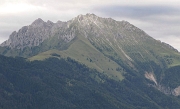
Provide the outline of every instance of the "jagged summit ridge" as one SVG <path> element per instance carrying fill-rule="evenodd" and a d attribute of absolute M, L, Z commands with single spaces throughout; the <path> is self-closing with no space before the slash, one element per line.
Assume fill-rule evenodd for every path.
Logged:
<path fill-rule="evenodd" d="M 89 32 L 90 32 L 89 30 L 95 26 L 101 29 L 102 30 L 107 27 L 104 26 L 110 25 L 105 23 L 115 22 L 116 21 L 110 18 L 103 18 L 99 17 L 94 14 L 87 14 L 85 15 L 79 15 L 75 18 L 67 22 L 63 22 L 59 21 L 56 23 L 54 23 L 48 20 L 47 22 L 44 21 L 40 18 L 36 19 L 31 25 L 22 27 L 18 32 L 14 32 L 10 35 L 9 39 L 1 44 L 1 46 L 6 46 L 12 49 L 14 48 L 18 49 L 22 49 L 26 47 L 30 47 L 37 46 L 50 37 L 54 37 L 55 35 L 59 34 L 58 37 L 62 38 L 67 42 L 71 41 L 75 36 L 75 29 L 71 28 L 73 23 L 74 24 L 76 24 L 72 26 L 76 26 L 79 28 L 76 28 L 80 30 L 84 29 L 84 33 L 86 37 Z M 67 30 L 69 27 L 70 31 L 68 29 L 68 33 Z M 101 36 L 97 34 L 96 36 Z M 95 32 L 94 29 L 93 32 Z"/>
<path fill-rule="evenodd" d="M 105 43 L 106 40 L 108 45 L 112 47 L 113 43 L 117 43 L 116 40 L 121 38 L 121 42 L 118 43 L 120 43 L 124 42 L 129 43 L 136 44 L 148 39 L 152 40 L 152 38 L 143 31 L 126 21 L 117 21 L 111 18 L 106 18 L 98 17 L 97 15 L 87 13 L 89 14 L 83 15 L 79 15 L 71 20 L 66 22 L 59 21 L 55 23 L 52 22 L 48 20 L 47 22 L 44 21 L 40 18 L 36 19 L 31 25 L 22 27 L 18 32 L 14 32 L 10 35 L 9 39 L 1 44 L 2 47 L 6 46 L 12 49 L 16 48 L 17 49 L 22 49 L 26 47 L 29 47 L 38 46 L 44 41 L 49 38 L 53 37 L 57 37 L 62 39 L 66 42 L 70 42 L 77 35 L 76 32 L 78 31 L 92 43 Z M 96 41 L 101 41 L 99 42 Z"/>
<path fill-rule="evenodd" d="M 39 18 L 35 20 L 31 25 L 39 25 L 45 23 L 41 18 Z"/>
<path fill-rule="evenodd" d="M 12 49 L 14 48 L 18 49 L 22 49 L 26 47 L 30 47 L 37 46 L 42 43 L 42 42 L 50 37 L 53 37 L 58 31 L 62 31 L 61 32 L 67 28 L 67 23 L 65 22 L 60 22 L 54 23 L 48 20 L 49 21 L 45 22 L 41 19 L 39 17 L 38 19 L 34 21 L 31 25 L 22 27 L 18 32 L 14 31 L 10 36 L 8 40 L 2 43 L 1 46 L 7 46 Z M 62 37 L 66 39 L 65 41 L 69 41 L 71 39 L 69 38 L 68 39 L 64 36 L 66 35 L 61 35 L 58 37 Z M 69 37 L 71 36 L 67 36 Z"/>

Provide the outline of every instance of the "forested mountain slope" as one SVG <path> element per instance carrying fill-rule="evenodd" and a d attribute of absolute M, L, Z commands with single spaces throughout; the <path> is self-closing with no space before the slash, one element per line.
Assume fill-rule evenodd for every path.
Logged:
<path fill-rule="evenodd" d="M 1 68 L 0 77 L 0 109 L 7 109 L 9 108 L 14 109 L 50 109 L 48 108 L 55 109 L 59 108 L 64 109 L 103 109 L 139 109 L 143 108 L 150 109 L 162 109 L 167 108 L 172 109 L 177 109 L 180 105 L 180 99 L 172 96 L 167 96 L 143 83 L 147 80 L 135 76 L 129 75 L 125 75 L 126 79 L 120 82 L 110 79 L 105 75 L 94 70 L 90 69 L 83 65 L 69 58 L 67 60 L 54 58 L 50 58 L 46 60 L 42 61 L 37 61 L 29 62 L 22 58 L 11 58 L 0 56 L 0 70 Z"/>

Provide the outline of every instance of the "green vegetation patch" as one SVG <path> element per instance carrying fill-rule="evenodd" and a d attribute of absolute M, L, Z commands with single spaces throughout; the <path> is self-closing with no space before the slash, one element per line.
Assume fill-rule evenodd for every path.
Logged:
<path fill-rule="evenodd" d="M 122 67 L 118 65 L 118 64 L 109 58 L 105 56 L 89 43 L 89 41 L 85 38 L 77 38 L 76 41 L 74 41 L 67 50 L 60 51 L 58 50 L 50 50 L 39 54 L 28 59 L 31 61 L 38 60 L 43 60 L 51 57 L 55 57 L 60 58 L 60 57 L 52 55 L 54 54 L 59 55 L 62 57 L 61 58 L 65 58 L 69 57 L 79 62 L 84 64 L 90 68 L 98 70 L 100 72 L 105 74 L 110 78 L 117 80 L 123 80 L 123 73 L 126 73 L 122 70 L 117 70 L 117 69 Z"/>

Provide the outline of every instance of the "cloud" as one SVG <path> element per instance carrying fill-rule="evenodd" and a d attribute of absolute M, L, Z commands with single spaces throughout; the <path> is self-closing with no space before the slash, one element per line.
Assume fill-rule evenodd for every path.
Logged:
<path fill-rule="evenodd" d="M 38 9 L 39 10 L 43 10 L 43 7 L 36 6 L 24 3 L 17 3 L 19 4 L 15 3 L 7 3 L 3 4 L 0 8 L 0 14 L 2 15 L 13 14 L 17 14 L 22 12 L 26 12 L 33 11 Z"/>
<path fill-rule="evenodd" d="M 113 17 L 128 17 L 136 19 L 145 19 L 143 18 L 148 19 L 149 17 L 149 19 L 153 16 L 170 15 L 176 15 L 174 14 L 180 15 L 180 9 L 178 7 L 162 6 L 156 6 L 158 5 L 152 6 L 153 5 L 147 6 L 128 6 L 114 5 L 110 6 L 112 5 L 108 6 L 106 6 L 98 7 L 94 8 L 94 10 L 99 11 L 105 14 L 109 15 Z"/>

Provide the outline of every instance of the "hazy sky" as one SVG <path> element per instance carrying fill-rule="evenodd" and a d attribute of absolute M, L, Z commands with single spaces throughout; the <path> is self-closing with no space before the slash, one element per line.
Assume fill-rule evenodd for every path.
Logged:
<path fill-rule="evenodd" d="M 41 18 L 45 21 L 49 20 L 55 22 L 59 20 L 63 21 L 67 21 L 72 19 L 80 14 L 93 13 L 98 16 L 105 17 L 110 17 L 118 21 L 125 20 L 145 31 L 148 34 L 156 39 L 160 40 L 167 43 L 171 45 L 180 51 L 180 0 L 0 0 L 0 43 L 8 39 L 9 35 L 14 31 L 18 31 L 22 26 L 30 25 L 36 18 Z"/>

